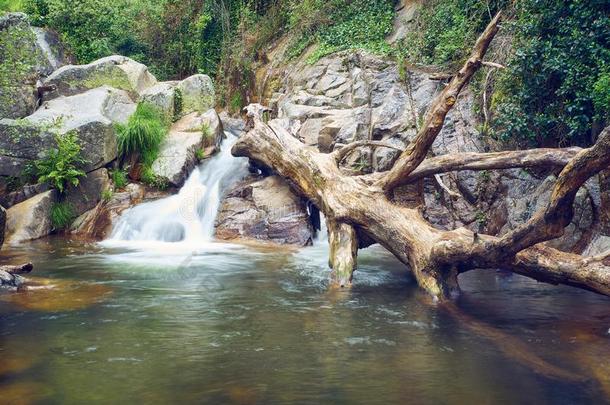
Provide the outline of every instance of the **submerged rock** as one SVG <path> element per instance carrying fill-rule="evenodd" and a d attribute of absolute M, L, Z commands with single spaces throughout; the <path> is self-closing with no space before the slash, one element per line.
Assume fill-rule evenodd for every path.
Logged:
<path fill-rule="evenodd" d="M 52 230 L 52 226 L 50 217 L 52 205 L 57 201 L 57 192 L 54 190 L 50 190 L 37 195 L 8 209 L 6 213 L 6 219 L 5 242 L 8 244 L 18 244 L 25 241 L 37 239 L 50 234 Z"/>
<path fill-rule="evenodd" d="M 204 113 L 192 113 L 185 116 L 172 125 L 168 135 L 161 147 L 158 157 L 152 165 L 153 172 L 158 176 L 168 181 L 172 185 L 178 188 L 182 185 L 201 157 L 209 156 L 215 148 L 219 147 L 222 137 L 222 126 L 215 110 L 211 109 Z"/>
<path fill-rule="evenodd" d="M 263 179 L 257 178 L 250 178 L 236 185 L 228 194 L 221 206 L 216 222 L 216 238 L 223 240 L 255 240 L 302 246 L 312 243 L 313 231 L 305 204 L 293 193 L 287 183 L 278 176 L 272 176 Z"/>
<path fill-rule="evenodd" d="M 126 91 L 135 99 L 139 97 L 148 89 L 157 83 L 156 78 L 149 72 L 147 67 L 127 57 L 114 55 L 97 60 L 87 65 L 68 65 L 59 69 L 44 80 L 44 85 L 54 89 L 45 94 L 44 100 L 49 100 L 61 96 L 70 96 L 103 86 L 107 86 Z"/>

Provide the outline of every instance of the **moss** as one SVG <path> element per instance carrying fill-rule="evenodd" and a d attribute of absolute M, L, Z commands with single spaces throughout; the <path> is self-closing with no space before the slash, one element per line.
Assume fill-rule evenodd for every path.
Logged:
<path fill-rule="evenodd" d="M 79 80 L 77 79 L 69 81 L 70 87 L 92 89 L 106 85 L 114 88 L 123 90 L 134 93 L 134 89 L 125 72 L 115 67 L 108 69 L 101 69 L 96 71 L 85 80 Z"/>

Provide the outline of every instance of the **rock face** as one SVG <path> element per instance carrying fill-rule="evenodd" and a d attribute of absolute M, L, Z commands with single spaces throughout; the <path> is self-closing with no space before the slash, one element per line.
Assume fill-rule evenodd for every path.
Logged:
<path fill-rule="evenodd" d="M 110 189 L 110 182 L 107 169 L 103 168 L 87 173 L 86 177 L 81 178 L 78 187 L 69 187 L 63 200 L 72 206 L 75 215 L 78 216 L 92 209 L 101 201 L 102 193 L 105 190 Z"/>
<path fill-rule="evenodd" d="M 101 201 L 96 207 L 80 216 L 72 226 L 71 232 L 78 236 L 91 239 L 100 240 L 107 238 L 109 236 L 113 226 L 123 211 L 144 201 L 145 195 L 145 188 L 137 184 L 128 184 L 124 191 L 114 193 L 109 201 Z"/>
<path fill-rule="evenodd" d="M 305 205 L 291 191 L 288 185 L 279 176 L 273 176 L 262 179 L 258 178 L 250 178 L 235 186 L 228 194 L 221 206 L 216 222 L 216 237 L 221 240 L 246 239 L 269 241 L 276 243 L 303 246 L 310 244 L 313 237 L 313 231 Z"/>
<path fill-rule="evenodd" d="M 5 242 L 8 244 L 18 244 L 25 241 L 37 239 L 47 235 L 51 232 L 52 226 L 50 216 L 52 205 L 56 202 L 57 194 L 55 190 L 49 190 L 49 191 L 39 194 L 31 198 L 8 209 L 6 213 L 7 218 L 6 221 Z"/>
<path fill-rule="evenodd" d="M 272 99 L 263 100 L 273 107 L 283 127 L 305 143 L 327 153 L 352 142 L 362 140 L 380 140 L 403 149 L 414 137 L 422 118 L 435 96 L 444 87 L 442 82 L 429 79 L 429 73 L 412 69 L 401 75 L 396 63 L 362 52 L 337 52 L 309 66 L 303 59 L 283 69 L 275 67 L 276 82 L 281 81 L 280 92 L 275 89 Z M 395 191 L 396 200 L 413 207 L 420 207 L 428 221 L 441 229 L 453 229 L 464 226 L 476 231 L 502 235 L 527 220 L 540 205 L 548 200 L 555 173 L 532 173 L 522 170 L 503 170 L 505 171 L 461 172 L 444 174 L 440 177 L 444 185 L 460 196 L 456 199 L 451 197 L 434 178 Z M 602 176 L 601 191 L 596 179 L 587 183 L 577 196 L 574 218 L 563 237 L 551 242 L 553 246 L 567 251 L 582 252 L 593 241 L 599 245 L 607 240 L 596 235 L 609 233 L 604 230 L 604 201 L 610 201 L 607 191 L 609 182 L 604 183 Z M 484 152 L 496 148 L 476 130 L 477 119 L 473 112 L 473 95 L 467 90 L 461 94 L 455 107 L 448 115 L 443 129 L 434 143 L 431 151 L 433 155 L 468 152 Z M 343 160 L 345 168 L 355 173 L 389 170 L 399 153 L 392 149 L 378 148 L 373 151 L 362 147 Z M 404 1 L 402 16 L 405 20 L 411 19 L 413 9 L 419 7 L 420 1 Z M 396 40 L 400 40 L 401 32 L 395 32 Z M 263 87 L 262 94 L 271 93 Z M 602 249 L 596 245 L 595 251 Z"/>
<path fill-rule="evenodd" d="M 103 166 L 117 158 L 116 123 L 125 123 L 130 115 L 135 109 L 135 105 L 124 91 L 104 86 L 68 97 L 60 97 L 44 103 L 35 113 L 21 120 L 0 119 L 0 176 L 19 176 L 28 162 L 44 157 L 44 153 L 55 146 L 54 135 L 75 131 L 81 145 L 83 158 L 88 162 L 83 169 L 88 172 Z"/>
<path fill-rule="evenodd" d="M 124 56 L 113 55 L 93 62 L 86 65 L 67 65 L 57 70 L 44 81 L 44 85 L 55 89 L 45 94 L 44 99 L 49 100 L 61 96 L 70 96 L 103 86 L 107 86 L 126 91 L 135 99 L 142 95 L 144 91 L 156 84 L 157 80 L 148 70 L 146 66 Z"/>
<path fill-rule="evenodd" d="M 185 116 L 173 124 L 167 137 L 161 147 L 159 156 L 152 165 L 153 172 L 158 176 L 166 180 L 175 187 L 180 187 L 184 182 L 199 160 L 198 153 L 207 156 L 213 152 L 214 148 L 219 147 L 222 137 L 222 126 L 215 110 L 211 109 L 202 114 L 195 112 Z"/>
<path fill-rule="evenodd" d="M 57 34 L 38 28 L 31 27 L 25 14 L 21 13 L 8 13 L 0 18 L 0 118 L 22 118 L 32 113 L 36 108 L 38 102 L 37 81 L 69 61 L 58 39 Z"/>

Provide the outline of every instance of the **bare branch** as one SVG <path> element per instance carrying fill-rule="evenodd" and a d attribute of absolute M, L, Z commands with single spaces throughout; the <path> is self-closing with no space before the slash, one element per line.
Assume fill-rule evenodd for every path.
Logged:
<path fill-rule="evenodd" d="M 503 65 L 498 63 L 486 61 L 484 61 L 483 60 L 482 65 L 493 68 L 501 69 L 505 69 L 506 67 Z"/>
<path fill-rule="evenodd" d="M 461 197 L 460 193 L 455 192 L 445 185 L 440 175 L 441 174 L 435 174 L 434 176 L 436 180 L 440 187 L 448 193 L 448 195 L 454 199 L 457 199 Z"/>
<path fill-rule="evenodd" d="M 607 127 L 600 135 L 595 145 L 578 153 L 566 166 L 558 177 L 548 205 L 540 210 L 527 222 L 501 238 L 499 242 L 494 244 L 495 255 L 511 255 L 535 244 L 561 236 L 573 217 L 573 205 L 574 199 L 580 187 L 591 177 L 610 165 L 610 127 Z"/>
<path fill-rule="evenodd" d="M 458 153 L 438 156 L 424 160 L 419 167 L 404 179 L 401 183 L 408 184 L 436 174 L 454 171 L 503 169 L 518 168 L 555 168 L 560 169 L 566 166 L 570 160 L 580 152 L 582 148 L 546 149 L 540 149 L 486 153 Z"/>
<path fill-rule="evenodd" d="M 491 42 L 498 31 L 498 26 L 502 13 L 498 13 L 492 20 L 476 42 L 471 55 L 465 64 L 442 92 L 436 98 L 427 116 L 424 124 L 415 139 L 401 155 L 393 167 L 377 186 L 381 187 L 387 194 L 402 182 L 404 178 L 416 169 L 425 158 L 432 144 L 442 129 L 446 115 L 454 106 L 460 93 L 480 67 Z"/>

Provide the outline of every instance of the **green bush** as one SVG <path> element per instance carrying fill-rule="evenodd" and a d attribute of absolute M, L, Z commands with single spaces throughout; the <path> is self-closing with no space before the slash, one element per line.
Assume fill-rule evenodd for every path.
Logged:
<path fill-rule="evenodd" d="M 526 142 L 536 145 L 588 145 L 609 119 L 610 109 L 610 18 L 607 1 L 558 0 L 552 1 L 527 0 L 517 3 L 517 17 L 513 27 L 515 52 L 506 70 L 502 75 L 494 97 L 495 116 L 494 127 L 499 137 L 505 140 Z"/>
<path fill-rule="evenodd" d="M 112 198 L 113 194 L 113 190 L 111 189 L 105 189 L 104 191 L 103 189 L 101 196 L 101 200 L 105 203 L 109 202 Z"/>
<path fill-rule="evenodd" d="M 129 119 L 127 125 L 118 127 L 118 143 L 119 155 L 124 158 L 134 155 L 139 156 L 141 162 L 145 165 L 151 165 L 157 157 L 160 147 L 168 132 L 168 126 L 161 112 L 154 106 L 148 103 L 141 102 L 138 105 L 135 112 Z"/>
<path fill-rule="evenodd" d="M 76 216 L 73 208 L 71 204 L 67 202 L 59 202 L 53 204 L 51 208 L 51 212 L 50 217 L 53 229 L 56 230 L 61 230 L 65 229 L 72 223 Z"/>
<path fill-rule="evenodd" d="M 55 140 L 57 147 L 50 150 L 45 158 L 34 162 L 34 169 L 39 183 L 47 183 L 63 194 L 69 185 L 76 187 L 79 185 L 79 178 L 87 174 L 78 167 L 87 162 L 81 157 L 81 150 L 76 133 L 71 131 L 65 134 L 59 134 L 55 135 Z"/>
<path fill-rule="evenodd" d="M 7 12 L 22 11 L 23 9 L 23 1 L 21 0 L 0 0 L 0 14 L 2 14 L 2 12 Z"/>

